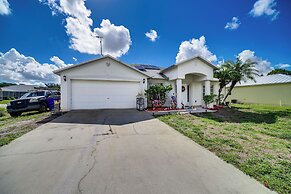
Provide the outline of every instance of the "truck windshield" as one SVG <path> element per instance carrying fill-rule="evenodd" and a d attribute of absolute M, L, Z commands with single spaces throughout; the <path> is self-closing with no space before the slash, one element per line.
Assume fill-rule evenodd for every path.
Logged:
<path fill-rule="evenodd" d="M 45 96 L 45 91 L 36 91 L 38 92 L 33 92 L 25 93 L 21 98 L 21 99 L 33 97 L 41 96 Z"/>

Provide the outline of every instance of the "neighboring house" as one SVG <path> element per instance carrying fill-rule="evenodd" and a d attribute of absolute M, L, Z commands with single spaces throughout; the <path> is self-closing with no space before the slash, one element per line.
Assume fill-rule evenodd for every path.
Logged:
<path fill-rule="evenodd" d="M 218 80 L 213 77 L 213 72 L 216 67 L 208 61 L 198 56 L 181 62 L 164 69 L 159 68 L 155 66 L 143 65 L 132 65 L 126 64 L 108 55 L 97 59 L 59 69 L 53 72 L 61 77 L 61 107 L 63 111 L 79 109 L 92 109 L 115 108 L 136 108 L 136 96 L 141 93 L 144 94 L 144 90 L 148 88 L 151 84 L 172 84 L 173 90 L 169 93 L 169 97 L 174 93 L 177 97 L 177 104 L 179 108 L 183 104 L 190 106 L 199 106 L 203 105 L 203 94 L 217 93 L 218 89 Z M 167 105 L 170 105 L 168 100 Z"/>
<path fill-rule="evenodd" d="M 10 85 L 12 86 L 8 86 L 0 88 L 0 100 L 2 100 L 10 98 L 14 98 L 16 99 L 21 97 L 21 96 L 29 91 L 37 90 L 36 89 L 40 87 L 36 85 Z"/>
<path fill-rule="evenodd" d="M 259 77 L 256 78 L 256 82 L 252 81 L 242 82 L 236 86 L 233 90 L 231 94 L 228 98 L 229 101 L 233 100 L 237 100 L 238 102 L 245 103 L 267 104 L 276 105 L 291 105 L 291 75 L 275 74 L 271 75 Z"/>

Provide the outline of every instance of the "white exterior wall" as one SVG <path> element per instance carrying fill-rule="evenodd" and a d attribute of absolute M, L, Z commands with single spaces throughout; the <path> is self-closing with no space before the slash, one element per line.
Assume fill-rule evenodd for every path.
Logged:
<path fill-rule="evenodd" d="M 60 89 L 61 93 L 61 110 L 64 111 L 69 111 L 71 106 L 71 81 L 66 75 L 66 81 L 64 81 L 64 74 L 61 74 L 61 91 Z"/>
<path fill-rule="evenodd" d="M 147 86 L 147 76 L 140 73 L 116 61 L 109 58 L 105 58 L 98 61 L 94 61 L 90 63 L 82 65 L 76 67 L 71 69 L 65 70 L 60 74 L 61 80 L 61 107 L 62 111 L 67 111 L 71 110 L 72 101 L 71 96 L 71 80 L 96 80 L 131 81 L 140 82 L 140 93 L 142 93 Z M 66 81 L 64 81 L 64 76 L 66 76 Z M 143 79 L 145 79 L 145 83 L 143 83 Z"/>
<path fill-rule="evenodd" d="M 213 79 L 213 68 L 203 62 L 202 61 L 198 59 L 195 59 L 184 63 L 177 66 L 178 78 L 185 79 L 185 75 L 191 73 L 193 73 L 202 74 L 206 76 L 205 80 L 206 79 Z"/>
<path fill-rule="evenodd" d="M 178 78 L 178 76 L 177 67 L 175 67 L 171 69 L 166 71 L 166 72 L 163 73 L 170 79 L 168 80 L 174 80 Z"/>

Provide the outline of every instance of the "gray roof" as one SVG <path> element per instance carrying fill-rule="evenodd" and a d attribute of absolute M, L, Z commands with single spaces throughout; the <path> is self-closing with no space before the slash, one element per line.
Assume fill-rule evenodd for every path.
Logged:
<path fill-rule="evenodd" d="M 25 92 L 34 90 L 40 87 L 37 85 L 10 85 L 12 86 L 8 86 L 0 88 L 1 91 L 16 92 Z"/>
<path fill-rule="evenodd" d="M 160 73 L 161 70 L 147 70 L 143 73 L 146 73 L 150 78 L 159 79 L 166 79 L 166 76 Z"/>
<path fill-rule="evenodd" d="M 161 71 L 163 68 L 152 65 L 140 64 L 132 64 L 130 65 L 141 71 L 147 75 L 148 75 L 149 78 L 160 79 L 167 79 L 167 77 L 161 73 Z"/>
<path fill-rule="evenodd" d="M 245 81 L 247 82 L 242 81 L 240 85 L 238 82 L 237 86 L 252 86 L 259 85 L 276 84 L 287 83 L 291 83 L 291 76 L 289 75 L 279 74 L 275 74 L 273 75 L 264 76 L 258 77 L 256 78 L 256 82 L 255 82 L 251 80 Z"/>

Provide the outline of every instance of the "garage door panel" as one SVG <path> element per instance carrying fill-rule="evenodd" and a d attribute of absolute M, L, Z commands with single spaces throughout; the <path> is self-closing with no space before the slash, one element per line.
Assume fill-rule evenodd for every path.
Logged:
<path fill-rule="evenodd" d="M 135 104 L 136 96 L 139 91 L 140 85 L 139 87 L 139 82 L 127 82 L 105 81 L 99 81 L 77 80 L 72 80 L 72 109 L 90 109 L 113 108 L 134 108 Z"/>

